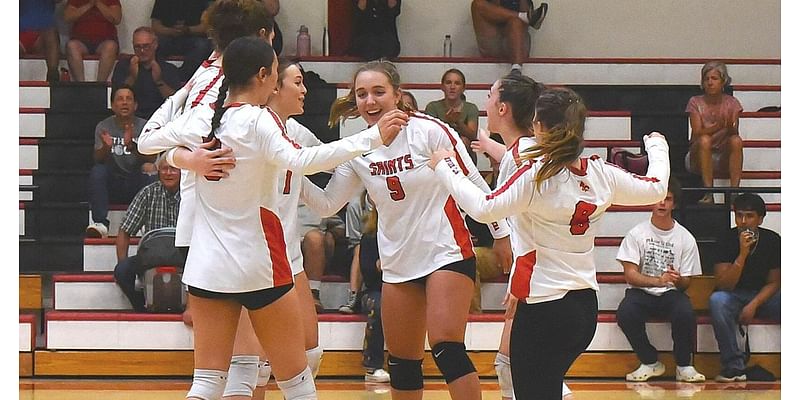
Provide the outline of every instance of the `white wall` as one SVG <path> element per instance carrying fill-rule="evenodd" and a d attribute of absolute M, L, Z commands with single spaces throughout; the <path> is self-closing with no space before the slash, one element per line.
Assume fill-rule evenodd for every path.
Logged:
<path fill-rule="evenodd" d="M 533 36 L 532 57 L 623 57 L 682 58 L 780 58 L 780 0 L 600 0 L 549 0 L 549 14 L 539 31 L 530 30 Z M 440 56 L 444 34 L 453 35 L 453 56 L 478 56 L 470 12 L 470 0 L 404 0 L 398 23 L 402 49 L 401 56 Z M 312 38 L 312 54 L 321 54 L 321 39 L 327 13 L 327 0 L 284 0 L 277 20 L 284 34 L 284 54 L 294 54 L 296 33 L 301 24 L 308 25 Z M 149 16 L 154 0 L 122 0 L 123 21 L 118 28 L 122 52 L 131 53 L 130 34 L 137 26 L 149 24 Z"/>

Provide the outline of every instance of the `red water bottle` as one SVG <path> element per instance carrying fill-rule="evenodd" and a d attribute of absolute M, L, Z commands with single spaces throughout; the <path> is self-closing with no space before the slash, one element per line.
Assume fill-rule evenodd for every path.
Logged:
<path fill-rule="evenodd" d="M 71 80 L 70 75 L 68 69 L 62 67 L 61 69 L 60 67 L 60 81 L 63 82 L 68 82 Z"/>

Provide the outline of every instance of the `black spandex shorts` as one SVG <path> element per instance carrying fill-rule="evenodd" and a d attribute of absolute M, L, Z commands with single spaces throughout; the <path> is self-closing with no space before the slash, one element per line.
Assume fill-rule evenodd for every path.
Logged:
<path fill-rule="evenodd" d="M 286 285 L 249 292 L 231 293 L 226 293 L 210 291 L 190 286 L 188 288 L 188 292 L 192 295 L 203 298 L 210 299 L 230 299 L 238 302 L 249 310 L 255 310 L 260 309 L 271 304 L 280 298 L 293 288 L 294 284 L 292 283 Z"/>
<path fill-rule="evenodd" d="M 476 261 L 475 257 L 471 257 L 471 258 L 451 263 L 439 268 L 433 272 L 446 270 L 460 273 L 470 278 L 474 282 L 476 279 Z M 431 274 L 412 280 L 409 282 L 418 283 L 424 285 Z"/>

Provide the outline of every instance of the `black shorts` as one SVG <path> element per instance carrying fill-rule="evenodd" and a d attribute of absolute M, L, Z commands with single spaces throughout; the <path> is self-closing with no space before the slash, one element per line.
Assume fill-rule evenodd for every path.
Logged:
<path fill-rule="evenodd" d="M 226 293 L 210 291 L 190 286 L 188 288 L 188 292 L 193 296 L 209 299 L 230 299 L 236 301 L 249 310 L 255 310 L 260 309 L 271 304 L 279 299 L 295 286 L 293 282 L 279 287 L 268 288 L 250 292 Z"/>
<path fill-rule="evenodd" d="M 446 270 L 460 273 L 470 278 L 474 282 L 476 279 L 476 261 L 475 257 L 471 257 L 471 258 L 451 263 L 439 268 L 433 272 Z M 409 282 L 425 285 L 425 284 L 430 274 L 410 281 Z"/>

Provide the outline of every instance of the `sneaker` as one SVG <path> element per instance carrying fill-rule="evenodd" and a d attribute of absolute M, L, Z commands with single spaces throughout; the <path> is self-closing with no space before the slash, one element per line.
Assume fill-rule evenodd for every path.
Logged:
<path fill-rule="evenodd" d="M 320 297 L 319 289 L 311 289 L 312 295 L 314 302 L 315 308 L 317 313 L 321 313 L 325 311 L 324 307 L 321 302 Z"/>
<path fill-rule="evenodd" d="M 665 372 L 665 367 L 663 363 L 657 361 L 656 363 L 652 364 L 642 364 L 634 371 L 626 375 L 626 380 L 636 382 L 643 382 L 653 377 L 662 376 Z"/>
<path fill-rule="evenodd" d="M 745 372 L 743 371 L 732 369 L 724 369 L 718 376 L 714 377 L 717 382 L 722 382 L 726 383 L 733 382 L 744 382 L 747 378 Z"/>
<path fill-rule="evenodd" d="M 378 383 L 386 383 L 390 382 L 390 376 L 388 372 L 383 369 L 378 368 L 371 372 L 367 372 L 365 375 L 365 381 L 369 382 Z"/>
<path fill-rule="evenodd" d="M 541 3 L 539 7 L 534 10 L 532 7 L 533 6 L 529 7 L 528 14 L 529 25 L 533 28 L 537 30 L 540 28 L 542 23 L 546 16 L 548 9 L 548 3 Z"/>
<path fill-rule="evenodd" d="M 698 199 L 698 204 L 703 205 L 714 205 L 715 201 L 712 193 L 706 193 L 699 201 Z"/>
<path fill-rule="evenodd" d="M 676 366 L 676 381 L 683 382 L 703 382 L 707 379 L 703 374 L 699 373 L 692 365 L 684 367 Z"/>
<path fill-rule="evenodd" d="M 99 222 L 96 222 L 89 225 L 86 229 L 86 236 L 90 238 L 108 238 L 108 228 L 104 224 Z"/>
<path fill-rule="evenodd" d="M 354 314 L 358 312 L 360 307 L 359 306 L 359 296 L 357 292 L 351 291 L 348 299 L 347 303 L 343 305 L 338 309 L 340 313 L 347 314 Z"/>

